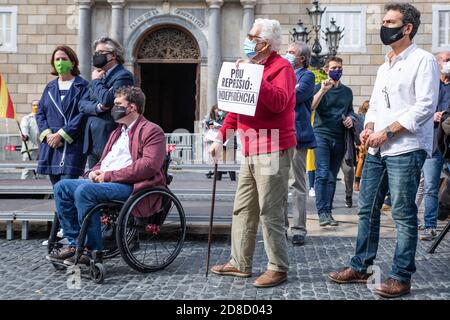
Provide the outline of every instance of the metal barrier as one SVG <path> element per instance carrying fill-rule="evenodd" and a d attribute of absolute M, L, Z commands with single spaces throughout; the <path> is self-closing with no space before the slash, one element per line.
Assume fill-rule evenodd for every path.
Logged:
<path fill-rule="evenodd" d="M 209 148 L 213 142 L 209 141 L 205 141 L 205 133 L 172 133 L 170 134 L 166 134 L 166 144 L 175 144 L 175 149 L 172 155 L 173 160 L 178 164 L 211 164 L 211 159 L 209 155 Z M 236 164 L 240 162 L 240 146 L 239 143 L 236 150 L 227 150 L 228 157 L 226 163 L 226 164 L 231 165 Z"/>
<path fill-rule="evenodd" d="M 12 135 L 10 134 L 0 134 L 0 160 L 9 161 L 21 161 L 21 154 L 20 150 L 21 144 L 21 139 L 19 135 L 17 134 Z M 17 151 L 16 150 L 16 146 L 17 148 L 18 146 Z M 13 148 L 10 147 L 15 147 Z"/>
<path fill-rule="evenodd" d="M 166 138 L 166 144 L 175 144 L 175 149 L 172 154 L 173 159 L 176 164 L 211 164 L 211 160 L 209 154 L 209 147 L 212 143 L 205 140 L 204 133 L 173 133 L 169 134 L 165 134 Z M 19 134 L 0 134 L 0 160 L 7 161 L 21 161 L 21 155 L 20 151 L 11 150 L 10 146 L 21 146 L 21 140 Z M 226 164 L 232 165 L 240 162 L 240 146 L 238 143 L 238 148 L 235 150 L 227 150 L 230 156 L 227 160 Z"/>

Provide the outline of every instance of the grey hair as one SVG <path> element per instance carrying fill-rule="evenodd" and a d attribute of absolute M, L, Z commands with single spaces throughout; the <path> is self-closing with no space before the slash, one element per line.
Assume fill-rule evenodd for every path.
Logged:
<path fill-rule="evenodd" d="M 303 56 L 305 58 L 304 65 L 305 68 L 308 68 L 310 64 L 311 54 L 311 52 L 307 44 L 303 42 L 299 41 L 295 41 L 295 42 L 290 43 L 289 47 L 293 47 L 296 48 L 299 54 L 299 57 Z"/>
<path fill-rule="evenodd" d="M 281 27 L 279 21 L 276 20 L 257 18 L 254 23 L 254 26 L 259 26 L 261 29 L 259 36 L 260 37 L 268 41 L 273 51 L 279 51 L 281 46 L 282 40 L 282 32 Z"/>
<path fill-rule="evenodd" d="M 419 10 L 410 4 L 408 3 L 400 3 L 392 2 L 386 4 L 384 8 L 386 12 L 391 10 L 394 11 L 398 11 L 403 15 L 402 22 L 404 24 L 412 24 L 413 26 L 412 30 L 409 36 L 411 41 L 413 39 L 421 23 L 420 18 L 421 14 Z"/>
<path fill-rule="evenodd" d="M 104 44 L 107 46 L 108 50 L 115 54 L 117 63 L 122 64 L 125 62 L 124 55 L 125 50 L 124 49 L 118 42 L 108 37 L 104 37 L 97 39 L 94 43 L 93 48 L 95 52 L 95 50 L 98 44 Z"/>

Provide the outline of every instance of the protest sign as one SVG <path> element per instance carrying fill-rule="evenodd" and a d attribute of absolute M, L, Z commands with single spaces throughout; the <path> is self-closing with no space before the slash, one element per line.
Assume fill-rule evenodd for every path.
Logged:
<path fill-rule="evenodd" d="M 239 68 L 236 68 L 236 63 L 224 62 L 221 69 L 218 81 L 217 92 L 218 108 L 225 111 L 232 112 L 245 115 L 254 116 L 255 114 L 264 67 L 262 65 L 243 63 L 239 64 Z"/>

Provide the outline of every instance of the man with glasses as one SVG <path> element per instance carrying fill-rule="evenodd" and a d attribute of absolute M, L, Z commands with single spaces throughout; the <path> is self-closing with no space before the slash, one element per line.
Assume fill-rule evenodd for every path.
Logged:
<path fill-rule="evenodd" d="M 433 116 L 438 101 L 439 85 L 439 67 L 433 55 L 417 47 L 412 41 L 420 25 L 420 12 L 413 6 L 407 3 L 390 3 L 385 6 L 386 12 L 380 32 L 381 41 L 393 49 L 386 56 L 386 62 L 379 68 L 370 102 L 370 107 L 365 119 L 365 128 L 360 135 L 361 142 L 370 148 L 364 166 L 359 197 L 359 220 L 355 254 L 351 260 L 348 267 L 340 271 L 328 274 L 331 280 L 338 283 L 366 283 L 370 276 L 367 272 L 374 262 L 378 247 L 380 227 L 380 212 L 386 192 L 390 190 L 392 205 L 392 214 L 397 230 L 397 242 L 391 271 L 388 278 L 374 291 L 381 296 L 391 298 L 401 296 L 410 292 L 412 274 L 416 271 L 415 256 L 418 237 L 418 211 L 415 202 L 422 167 L 427 156 L 431 156 L 433 143 Z"/>
<path fill-rule="evenodd" d="M 295 91 L 296 79 L 292 65 L 278 54 L 282 40 L 281 27 L 279 21 L 266 19 L 256 19 L 243 45 L 248 60 L 238 60 L 238 63 L 252 63 L 264 66 L 262 79 L 255 116 L 240 115 L 232 112 L 228 113 L 220 130 L 222 138 L 213 143 L 210 150 L 212 156 L 217 162 L 223 149 L 223 143 L 228 139 L 232 139 L 236 129 L 242 142 L 243 159 L 241 163 L 239 181 L 234 202 L 231 237 L 231 259 L 223 265 L 216 265 L 210 270 L 215 274 L 227 276 L 246 277 L 251 276 L 254 253 L 259 222 L 261 220 L 265 250 L 268 257 L 267 271 L 258 277 L 252 285 L 263 288 L 276 286 L 286 281 L 289 267 L 287 242 L 285 234 L 285 208 L 287 204 L 289 169 L 296 142 L 294 121 L 296 100 Z"/>
<path fill-rule="evenodd" d="M 99 39 L 94 42 L 94 48 L 93 65 L 95 68 L 92 73 L 92 80 L 86 95 L 80 102 L 80 111 L 88 116 L 85 127 L 83 147 L 83 153 L 87 155 L 88 166 L 91 168 L 99 161 L 110 134 L 117 126 L 111 116 L 110 111 L 114 103 L 114 95 L 117 89 L 123 86 L 130 86 L 134 85 L 134 79 L 132 73 L 127 70 L 123 67 L 124 59 L 124 50 L 122 46 L 114 40 L 110 38 L 105 37 Z"/>

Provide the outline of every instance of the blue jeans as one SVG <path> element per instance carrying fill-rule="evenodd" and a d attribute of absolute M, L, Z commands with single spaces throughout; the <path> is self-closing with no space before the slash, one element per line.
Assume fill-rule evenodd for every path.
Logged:
<path fill-rule="evenodd" d="M 436 228 L 437 224 L 438 198 L 439 187 L 440 177 L 443 167 L 444 162 L 441 154 L 439 151 L 435 151 L 432 156 L 432 158 L 426 159 L 422 169 L 424 176 L 424 204 L 425 208 L 424 217 L 424 222 L 425 228 Z"/>
<path fill-rule="evenodd" d="M 133 187 L 132 185 L 117 183 L 94 183 L 88 179 L 77 179 L 75 180 L 62 180 L 54 186 L 54 194 L 57 213 L 64 235 L 68 240 L 70 246 L 76 246 L 81 226 L 84 218 L 91 209 L 100 203 L 115 200 L 126 201 L 132 193 Z M 100 215 L 97 211 L 92 217 L 84 245 L 94 250 L 103 250 Z"/>
<path fill-rule="evenodd" d="M 397 240 L 392 267 L 389 277 L 403 282 L 409 282 L 416 269 L 415 264 L 415 256 L 418 234 L 417 230 L 418 226 L 417 209 L 415 198 L 420 180 L 421 170 L 426 157 L 426 152 L 422 150 L 416 151 L 396 156 L 382 157 L 368 154 L 363 170 L 359 200 L 359 216 L 358 231 L 355 256 L 351 259 L 350 266 L 353 270 L 360 272 L 366 272 L 367 268 L 372 265 L 377 253 L 380 227 L 380 210 L 388 188 L 391 195 L 392 207 L 392 217 L 397 227 Z"/>
<path fill-rule="evenodd" d="M 314 188 L 315 176 L 315 171 L 308 171 L 308 177 L 309 185 L 309 189 L 310 189 Z"/>
<path fill-rule="evenodd" d="M 50 180 L 53 186 L 58 182 L 61 180 L 68 179 L 78 179 L 79 176 L 77 175 L 72 175 L 64 174 L 62 175 L 49 175 Z"/>
<path fill-rule="evenodd" d="M 317 148 L 314 150 L 315 156 L 315 167 L 316 165 L 315 178 L 316 208 L 319 215 L 320 216 L 327 213 L 331 213 L 332 202 L 336 186 L 336 179 L 345 151 L 345 146 L 344 141 L 340 141 L 328 138 L 324 138 L 320 136 L 316 135 Z"/>

